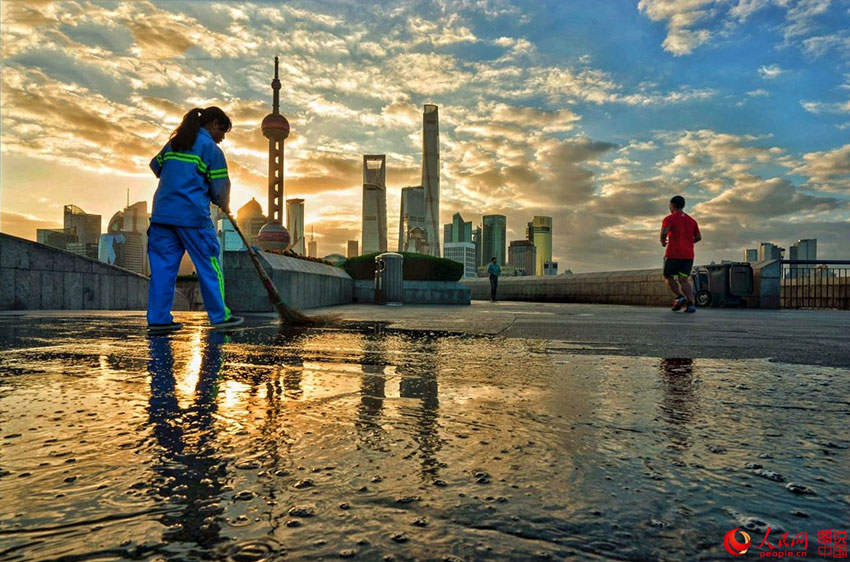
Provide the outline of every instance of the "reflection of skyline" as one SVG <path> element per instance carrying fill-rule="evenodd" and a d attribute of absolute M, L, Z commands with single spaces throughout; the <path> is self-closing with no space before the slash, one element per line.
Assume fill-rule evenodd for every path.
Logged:
<path fill-rule="evenodd" d="M 667 433 L 670 439 L 669 448 L 679 450 L 690 448 L 692 441 L 689 429 L 698 408 L 693 371 L 693 360 L 689 358 L 666 358 L 661 360 L 659 367 L 664 392 L 660 405 L 662 416 L 667 425 Z"/>
<path fill-rule="evenodd" d="M 360 402 L 357 408 L 357 416 L 354 423 L 358 431 L 362 443 L 371 450 L 388 451 L 387 447 L 383 442 L 386 438 L 386 432 L 381 425 L 381 421 L 386 395 L 386 375 L 385 370 L 387 366 L 386 353 L 386 343 L 383 336 L 369 336 L 363 339 L 362 355 L 360 361 L 362 370 L 360 395 Z"/>
<path fill-rule="evenodd" d="M 179 407 L 174 369 L 174 354 L 171 337 L 155 336 L 149 339 L 149 359 L 148 368 L 151 384 L 151 394 L 149 402 L 149 419 L 161 454 L 152 468 L 160 475 L 153 481 L 159 485 L 158 492 L 162 499 L 180 508 L 163 514 L 162 521 L 167 528 L 163 540 L 194 543 L 203 548 L 210 548 L 223 540 L 217 518 L 221 511 L 219 504 L 227 475 L 227 463 L 218 456 L 217 437 L 213 427 L 217 408 L 216 399 L 219 388 L 219 375 L 222 363 L 222 345 L 228 337 L 218 332 L 210 332 L 203 344 L 192 404 L 185 408 Z"/>
<path fill-rule="evenodd" d="M 432 339 L 411 341 L 417 345 L 420 361 L 413 364 L 408 362 L 398 365 L 397 371 L 402 377 L 399 383 L 399 393 L 402 398 L 419 399 L 419 407 L 412 407 L 410 402 L 402 401 L 401 412 L 402 416 L 408 415 L 416 421 L 412 437 L 418 446 L 423 478 L 436 479 L 439 463 L 435 456 L 442 443 L 439 437 L 438 360 L 438 340 Z"/>

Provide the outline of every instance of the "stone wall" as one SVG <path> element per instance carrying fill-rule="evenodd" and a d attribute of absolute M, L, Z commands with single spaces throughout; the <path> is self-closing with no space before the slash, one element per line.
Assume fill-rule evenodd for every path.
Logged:
<path fill-rule="evenodd" d="M 545 276 L 501 277 L 498 285 L 497 300 L 566 302 L 637 305 L 644 306 L 669 306 L 673 298 L 663 282 L 662 269 L 653 269 L 588 273 L 569 275 Z M 780 291 L 779 279 L 780 271 L 779 261 L 767 261 L 752 265 L 754 272 L 754 295 L 745 299 L 749 307 L 778 308 Z M 472 298 L 476 300 L 488 300 L 490 296 L 489 278 L 461 279 L 461 283 L 472 290 Z"/>
<path fill-rule="evenodd" d="M 146 308 L 148 285 L 148 278 L 126 270 L 92 259 L 16 237 L 0 233 L 0 310 L 97 310 L 138 310 Z"/>
<path fill-rule="evenodd" d="M 653 269 L 547 276 L 500 277 L 496 299 L 507 300 L 623 304 L 650 306 L 668 305 L 671 299 L 669 291 L 662 282 L 662 269 Z M 461 283 L 472 290 L 472 298 L 478 300 L 488 300 L 490 296 L 489 278 L 461 279 Z"/>
<path fill-rule="evenodd" d="M 404 280 L 403 284 L 402 303 L 407 304 L 459 304 L 468 305 L 471 301 L 471 292 L 469 288 L 457 282 L 447 281 L 414 281 Z M 368 280 L 355 280 L 354 285 L 354 303 L 373 303 L 375 294 L 375 282 Z"/>
<path fill-rule="evenodd" d="M 338 267 L 296 258 L 265 252 L 260 252 L 260 261 L 286 305 L 299 309 L 306 309 L 352 303 L 353 297 L 353 280 L 345 271 Z M 235 312 L 270 312 L 274 311 L 266 290 L 259 278 L 247 251 L 226 251 L 223 260 L 223 271 L 225 282 L 225 299 L 229 307 Z"/>

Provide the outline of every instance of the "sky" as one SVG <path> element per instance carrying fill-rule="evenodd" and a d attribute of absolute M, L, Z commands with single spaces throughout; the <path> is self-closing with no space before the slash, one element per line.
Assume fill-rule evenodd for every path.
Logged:
<path fill-rule="evenodd" d="M 420 184 L 423 104 L 436 103 L 440 110 L 441 224 L 457 212 L 477 226 L 485 214 L 506 214 L 509 240 L 524 239 L 526 224 L 536 215 L 553 216 L 553 259 L 574 272 L 660 267 L 659 229 L 671 196 L 681 193 L 703 233 L 695 262 L 742 259 L 742 250 L 767 241 L 786 247 L 801 238 L 817 238 L 820 259 L 850 259 L 850 0 L 562 0 L 306 1 L 274 2 L 142 1 L 125 2 L 2 0 L 0 110 L 0 231 L 34 240 L 37 228 L 62 227 L 62 206 L 73 203 L 107 222 L 128 201 L 151 200 L 157 184 L 147 165 L 191 107 L 219 105 L 235 123 L 223 144 L 233 184 L 231 206 L 235 211 L 254 196 L 267 212 L 268 143 L 258 126 L 270 109 L 274 56 L 281 59 L 281 110 L 293 128 L 285 146 L 285 198 L 304 197 L 306 230 L 314 230 L 320 254 L 345 253 L 346 240 L 360 239 L 363 154 L 387 154 L 388 248 L 396 250 L 401 187 Z"/>

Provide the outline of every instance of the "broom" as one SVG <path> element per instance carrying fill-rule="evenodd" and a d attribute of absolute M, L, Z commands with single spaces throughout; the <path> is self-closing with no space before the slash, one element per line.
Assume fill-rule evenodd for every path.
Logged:
<path fill-rule="evenodd" d="M 313 326 L 329 322 L 329 318 L 321 317 L 309 317 L 294 309 L 288 306 L 284 303 L 271 279 L 266 272 L 260 262 L 256 252 L 251 246 L 232 215 L 228 210 L 222 209 L 227 217 L 242 240 L 246 248 L 261 281 L 267 291 L 269 300 L 279 315 L 281 323 L 288 324 L 294 326 Z"/>

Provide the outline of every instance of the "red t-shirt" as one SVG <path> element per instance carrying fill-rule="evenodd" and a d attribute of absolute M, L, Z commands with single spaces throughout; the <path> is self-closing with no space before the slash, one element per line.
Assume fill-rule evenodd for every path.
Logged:
<path fill-rule="evenodd" d="M 666 258 L 681 259 L 694 259 L 694 238 L 699 232 L 698 224 L 694 219 L 682 211 L 678 211 L 669 215 L 663 219 L 662 228 L 669 227 L 667 235 L 668 239 L 665 255 Z"/>

